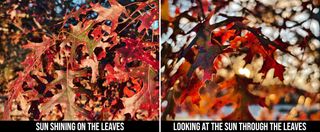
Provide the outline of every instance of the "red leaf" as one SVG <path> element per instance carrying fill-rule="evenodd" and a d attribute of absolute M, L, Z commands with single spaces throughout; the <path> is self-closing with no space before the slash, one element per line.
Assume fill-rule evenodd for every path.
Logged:
<path fill-rule="evenodd" d="M 212 108 L 219 109 L 228 104 L 234 104 L 232 105 L 236 108 L 235 109 L 232 113 L 222 119 L 225 120 L 255 120 L 249 111 L 249 105 L 256 104 L 258 104 L 262 106 L 266 106 L 264 102 L 264 97 L 257 96 L 248 91 L 248 85 L 252 83 L 251 79 L 244 78 L 244 77 L 237 76 L 235 77 L 230 79 L 219 83 L 219 90 L 222 90 L 227 89 L 228 91 L 229 92 L 222 96 L 215 99 L 214 99 Z"/>
<path fill-rule="evenodd" d="M 139 80 L 131 77 L 130 80 L 132 86 L 126 86 L 124 89 L 124 93 L 126 97 L 131 97 L 142 89 L 142 81 Z"/>
<path fill-rule="evenodd" d="M 234 49 L 240 48 L 238 47 L 242 44 L 241 43 L 246 41 L 246 39 L 245 38 L 240 36 L 236 36 L 233 40 L 230 41 L 230 47 Z"/>
<path fill-rule="evenodd" d="M 103 49 L 97 56 L 97 60 L 100 60 L 106 57 L 106 53 L 107 54 L 105 50 Z"/>
<path fill-rule="evenodd" d="M 32 53 L 28 54 L 22 64 L 25 68 L 23 72 L 19 73 L 18 77 L 12 82 L 8 85 L 10 91 L 12 91 L 9 94 L 9 98 L 7 102 L 6 103 L 5 108 L 6 110 L 4 114 L 4 119 L 9 119 L 9 112 L 11 109 L 12 105 L 12 101 L 17 98 L 20 93 L 23 92 L 22 85 L 24 81 L 27 81 L 30 87 L 30 82 L 34 82 L 30 80 L 31 78 L 29 75 L 30 72 L 35 69 L 41 66 L 41 55 L 44 54 L 47 49 L 51 47 L 50 46 L 54 44 L 54 41 L 50 38 L 46 36 L 43 37 L 43 42 L 39 43 L 37 43 L 29 42 L 28 44 L 21 46 L 24 48 L 32 49 Z"/>
<path fill-rule="evenodd" d="M 123 40 L 126 44 L 127 45 L 119 49 L 120 53 L 126 58 L 128 59 L 124 61 L 126 61 L 131 58 L 136 58 L 150 65 L 156 70 L 158 70 L 159 63 L 156 58 L 151 55 L 151 51 L 145 50 L 143 49 L 150 46 L 148 42 L 145 43 L 135 39 L 128 38 Z"/>
<path fill-rule="evenodd" d="M 140 22 L 141 20 L 141 24 L 138 28 L 138 32 L 140 32 L 145 29 L 149 29 L 154 21 L 158 20 L 159 19 L 158 16 L 159 16 L 158 13 L 158 7 L 154 7 L 154 9 L 153 9 L 149 12 L 145 12 L 145 14 L 144 14 L 140 17 L 139 18 Z M 147 4 L 146 6 L 148 6 Z"/>
<path fill-rule="evenodd" d="M 99 4 L 100 3 L 92 4 L 91 2 L 92 10 L 96 12 L 97 12 L 99 16 L 98 17 L 96 20 L 97 22 L 101 22 L 106 20 L 110 20 L 112 23 L 111 29 L 112 31 L 115 30 L 118 25 L 118 20 L 121 14 L 123 13 L 127 14 L 125 8 L 115 0 L 111 0 L 107 1 L 109 2 L 111 6 L 110 8 L 106 8 Z"/>
<path fill-rule="evenodd" d="M 274 76 L 279 78 L 282 82 L 284 80 L 283 75 L 283 74 L 285 70 L 284 66 L 278 63 L 274 58 L 270 57 L 266 57 L 264 61 L 264 63 L 261 70 L 259 71 L 265 74 L 263 75 L 266 75 L 269 70 L 273 68 L 274 68 L 275 72 L 274 71 Z"/>
<path fill-rule="evenodd" d="M 230 30 L 226 31 L 222 37 L 221 43 L 224 43 L 225 42 L 235 35 L 235 30 Z"/>
<path fill-rule="evenodd" d="M 247 63 L 252 61 L 253 56 L 257 54 L 261 54 L 264 59 L 264 63 L 260 72 L 264 73 L 264 76 L 270 69 L 274 68 L 275 69 L 275 73 L 274 75 L 280 79 L 282 82 L 283 80 L 283 74 L 285 70 L 283 65 L 279 64 L 273 57 L 273 52 L 274 54 L 275 48 L 273 47 L 271 47 L 267 50 L 263 47 L 259 41 L 252 33 L 248 33 L 246 36 L 247 40 L 244 45 L 245 47 L 249 48 L 249 52 L 248 50 L 247 55 L 244 59 L 245 59 Z"/>
<path fill-rule="evenodd" d="M 236 30 L 230 29 L 234 24 L 232 23 L 229 24 L 225 27 L 219 29 L 221 30 L 217 30 L 219 31 L 213 33 L 214 37 L 221 37 L 221 42 L 219 43 L 224 44 L 226 41 L 230 41 L 228 40 L 236 35 L 235 34 Z"/>
<path fill-rule="evenodd" d="M 186 98 L 186 97 L 190 96 L 192 100 L 193 103 L 199 105 L 200 99 L 199 91 L 202 86 L 204 85 L 203 81 L 198 78 L 194 73 L 193 75 L 190 80 L 190 81 L 186 87 L 182 89 L 182 93 L 178 100 L 181 100 L 178 102 L 183 103 Z"/>

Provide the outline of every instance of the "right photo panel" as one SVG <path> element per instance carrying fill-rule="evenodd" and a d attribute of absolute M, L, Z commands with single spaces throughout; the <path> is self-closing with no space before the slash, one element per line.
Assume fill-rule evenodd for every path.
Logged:
<path fill-rule="evenodd" d="M 320 0 L 314 0 L 161 0 L 161 40 L 160 44 L 161 54 L 161 65 L 160 69 L 161 79 L 161 121 L 187 121 L 194 120 L 227 121 L 298 121 L 320 120 L 320 73 L 319 69 L 320 61 L 319 53 L 320 49 L 319 24 L 320 14 L 319 10 Z"/>

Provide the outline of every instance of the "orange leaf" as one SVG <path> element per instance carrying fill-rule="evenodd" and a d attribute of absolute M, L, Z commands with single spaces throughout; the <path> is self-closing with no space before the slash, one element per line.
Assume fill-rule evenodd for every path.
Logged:
<path fill-rule="evenodd" d="M 178 100 L 180 100 L 180 103 L 183 103 L 186 98 L 186 97 L 190 96 L 192 100 L 193 103 L 199 105 L 200 97 L 199 93 L 199 89 L 204 85 L 204 81 L 203 83 L 194 73 L 192 77 L 191 78 L 191 79 L 186 88 L 183 89 L 182 94 Z"/>

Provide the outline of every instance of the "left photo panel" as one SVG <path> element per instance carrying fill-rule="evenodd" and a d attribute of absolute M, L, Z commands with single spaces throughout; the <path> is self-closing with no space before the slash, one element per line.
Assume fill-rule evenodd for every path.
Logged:
<path fill-rule="evenodd" d="M 21 121 L 148 121 L 153 121 L 157 126 L 159 117 L 159 1 L 155 0 L 144 1 L 126 0 L 52 0 L 45 1 L 34 0 L 3 0 L 0 5 L 0 99 L 0 120 Z"/>

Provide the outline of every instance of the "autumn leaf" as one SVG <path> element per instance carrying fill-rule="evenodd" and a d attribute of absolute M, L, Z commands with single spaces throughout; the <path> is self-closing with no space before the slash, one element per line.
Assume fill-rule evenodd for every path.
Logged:
<path fill-rule="evenodd" d="M 118 24 L 118 20 L 121 14 L 123 13 L 127 15 L 125 8 L 115 0 L 110 0 L 107 2 L 109 2 L 111 6 L 110 8 L 106 8 L 101 5 L 102 4 L 97 3 L 95 4 L 91 4 L 93 11 L 97 12 L 99 15 L 96 21 L 101 22 L 101 21 L 110 20 L 112 22 L 111 31 L 115 30 Z"/>
<path fill-rule="evenodd" d="M 140 32 L 145 29 L 149 29 L 153 23 L 157 20 L 158 20 L 158 12 L 159 12 L 157 7 L 153 8 L 155 9 L 151 9 L 151 11 L 147 12 L 140 17 L 139 18 L 141 22 L 141 24 L 138 29 L 138 32 Z"/>
<path fill-rule="evenodd" d="M 22 92 L 23 92 L 22 86 L 23 82 L 27 80 L 28 84 L 32 84 L 30 83 L 33 82 L 29 75 L 29 74 L 32 70 L 41 66 L 41 60 L 40 62 L 41 56 L 44 52 L 45 53 L 46 50 L 52 46 L 54 42 L 48 37 L 46 36 L 44 37 L 43 38 L 43 42 L 41 43 L 34 43 L 30 42 L 22 47 L 26 48 L 33 49 L 32 53 L 28 55 L 22 64 L 23 66 L 24 64 L 25 68 L 24 72 L 20 72 L 18 75 L 18 76 L 14 81 L 10 83 L 8 87 L 9 87 L 11 92 L 9 97 L 10 97 L 6 103 L 5 108 L 6 106 L 6 110 L 4 113 L 4 119 L 9 119 L 9 112 L 11 108 L 12 104 L 12 101 Z M 32 87 L 34 84 L 30 85 L 28 85 Z"/>
<path fill-rule="evenodd" d="M 264 101 L 264 97 L 260 97 L 252 94 L 252 93 L 248 91 L 248 85 L 253 81 L 240 76 L 236 76 L 236 77 L 230 79 L 223 82 L 219 83 L 219 90 L 228 89 L 228 93 L 217 98 L 213 100 L 213 104 L 211 108 L 220 109 L 228 104 L 234 104 L 232 105 L 236 108 L 235 109 L 231 114 L 223 118 L 223 120 L 255 120 L 249 111 L 249 106 L 253 104 L 257 104 L 262 106 L 265 107 L 266 105 Z"/>
<path fill-rule="evenodd" d="M 204 84 L 194 73 L 193 76 L 192 76 L 190 81 L 186 86 L 186 87 L 181 89 L 182 91 L 181 96 L 178 98 L 179 102 L 179 103 L 183 103 L 186 98 L 186 97 L 190 97 L 192 98 L 192 102 L 195 104 L 199 105 L 200 98 L 199 91 L 200 89 Z"/>
<path fill-rule="evenodd" d="M 155 58 L 151 53 L 150 51 L 147 51 L 142 48 L 144 48 L 148 47 L 148 43 L 144 43 L 138 40 L 130 39 L 123 39 L 124 43 L 126 43 L 126 46 L 119 49 L 121 55 L 129 59 L 132 58 L 137 58 L 137 59 L 146 63 L 150 65 L 155 69 L 158 69 L 158 63 Z M 128 61 L 127 59 L 126 61 Z"/>
<path fill-rule="evenodd" d="M 133 22 L 141 21 L 142 25 L 141 28 L 145 28 L 149 29 L 153 21 L 157 19 L 158 3 L 153 1 L 143 2 L 132 2 L 127 5 L 122 5 L 115 0 L 107 1 L 84 3 L 71 10 L 68 10 L 66 15 L 62 14 L 60 18 L 53 17 L 57 22 L 51 25 L 52 27 L 42 30 L 43 26 L 38 23 L 45 23 L 48 16 L 43 17 L 34 16 L 34 24 L 41 30 L 41 34 L 36 32 L 25 37 L 31 41 L 21 47 L 31 50 L 22 63 L 22 72 L 17 72 L 18 76 L 9 83 L 8 88 L 10 97 L 6 103 L 6 109 L 4 113 L 4 118 L 8 120 L 17 115 L 17 111 L 30 120 L 142 120 L 156 120 L 158 115 L 158 96 L 159 88 L 157 76 L 159 70 L 158 41 L 159 39 L 157 31 L 151 35 L 137 32 L 139 26 L 132 26 Z M 132 17 L 135 11 L 145 15 L 139 15 L 143 19 L 136 19 L 132 21 Z M 130 97 L 136 104 L 131 106 L 127 105 Z M 17 101 L 22 107 L 16 110 Z M 141 6 L 139 10 L 134 11 L 136 6 Z M 147 7 L 152 6 L 151 10 L 143 10 Z M 150 15 L 154 17 L 150 21 L 148 17 Z M 54 12 L 58 12 L 55 7 Z M 129 24 L 124 27 L 123 24 Z"/>
<path fill-rule="evenodd" d="M 65 108 L 66 106 L 66 111 L 64 111 L 65 115 L 65 120 L 76 120 L 77 118 L 77 114 L 80 113 L 84 115 L 87 115 L 87 117 L 90 117 L 89 112 L 86 111 L 82 109 L 75 105 L 74 100 L 76 95 L 75 92 L 73 81 L 74 78 L 78 76 L 80 76 L 82 75 L 76 72 L 72 71 L 67 70 L 69 71 L 56 71 L 56 72 L 58 75 L 57 79 L 53 80 L 51 84 L 52 85 L 61 84 L 62 88 L 62 92 L 53 96 L 50 100 L 40 105 L 41 114 L 44 115 L 46 114 L 56 106 L 56 104 L 62 104 Z"/>
<path fill-rule="evenodd" d="M 151 107 L 157 108 L 158 103 L 157 100 L 151 99 L 151 98 L 158 93 L 157 85 L 155 81 L 150 77 L 152 77 L 157 74 L 156 73 L 149 65 L 149 68 L 145 70 L 147 70 L 147 77 L 142 81 L 145 82 L 145 83 L 140 91 L 136 92 L 138 93 L 130 97 L 124 98 L 122 98 L 122 100 L 124 104 L 125 109 L 121 112 L 124 114 L 129 113 L 132 115 L 140 108 L 145 106 L 146 105 L 152 105 Z M 157 113 L 157 109 L 154 110 L 149 108 L 149 109 L 147 117 L 152 117 L 152 115 Z"/>

